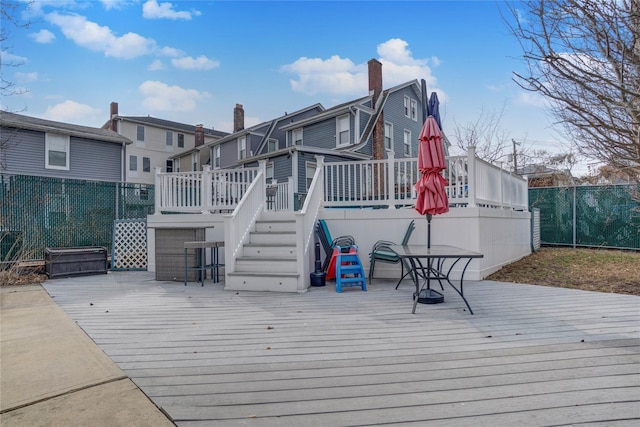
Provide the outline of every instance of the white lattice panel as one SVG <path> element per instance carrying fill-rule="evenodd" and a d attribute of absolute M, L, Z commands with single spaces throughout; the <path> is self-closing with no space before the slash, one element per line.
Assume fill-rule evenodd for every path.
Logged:
<path fill-rule="evenodd" d="M 111 270 L 146 270 L 147 266 L 147 240 L 146 219 L 134 219 L 132 220 L 118 220 L 114 221 L 114 231 L 113 248 Z"/>

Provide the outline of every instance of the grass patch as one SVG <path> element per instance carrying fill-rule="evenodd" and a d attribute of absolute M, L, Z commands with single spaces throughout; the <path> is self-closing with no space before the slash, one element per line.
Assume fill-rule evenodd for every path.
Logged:
<path fill-rule="evenodd" d="M 542 248 L 542 249 L 518 261 L 507 266 L 487 277 L 488 280 L 580 289 L 594 291 L 636 295 L 640 295 L 640 253 L 612 250 L 559 248 Z"/>

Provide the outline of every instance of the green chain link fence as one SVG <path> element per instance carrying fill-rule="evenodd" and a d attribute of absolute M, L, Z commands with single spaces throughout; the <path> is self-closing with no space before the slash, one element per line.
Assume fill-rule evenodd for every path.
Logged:
<path fill-rule="evenodd" d="M 21 259 L 44 260 L 44 248 L 49 247 L 102 246 L 111 251 L 114 220 L 119 219 L 145 218 L 154 211 L 154 189 L 152 185 L 79 180 L 17 175 L 0 175 L 0 262 L 9 260 L 22 250 Z"/>
<path fill-rule="evenodd" d="M 529 189 L 529 208 L 539 208 L 541 216 L 540 225 L 541 240 L 543 244 L 629 249 L 640 249 L 640 203 L 632 198 L 632 192 L 639 188 L 629 185 L 610 185 L 608 186 L 587 186 L 536 188 Z"/>
<path fill-rule="evenodd" d="M 104 246 L 111 252 L 114 219 L 145 218 L 154 211 L 154 185 L 77 180 L 17 175 L 0 175 L 0 262 L 9 259 L 20 250 L 29 250 L 28 259 L 42 260 L 45 247 Z M 593 186 L 536 188 L 529 189 L 529 208 L 540 208 L 540 239 L 543 244 L 604 247 L 640 250 L 640 204 L 631 197 L 631 192 L 638 188 L 627 185 Z"/>

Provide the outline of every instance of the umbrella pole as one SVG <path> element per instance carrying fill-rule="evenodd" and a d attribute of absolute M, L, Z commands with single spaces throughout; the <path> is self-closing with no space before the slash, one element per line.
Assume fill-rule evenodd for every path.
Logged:
<path fill-rule="evenodd" d="M 428 261 L 426 275 L 426 289 L 422 289 L 418 294 L 418 303 L 433 304 L 441 303 L 445 300 L 442 294 L 434 290 L 432 290 L 430 285 L 431 279 L 431 274 L 433 267 L 434 259 L 430 258 Z M 427 247 L 431 249 L 431 226 L 432 214 L 426 214 L 427 224 Z M 438 279 L 438 275 L 434 270 L 434 279 Z M 422 269 L 424 275 L 424 268 L 423 270 Z"/>

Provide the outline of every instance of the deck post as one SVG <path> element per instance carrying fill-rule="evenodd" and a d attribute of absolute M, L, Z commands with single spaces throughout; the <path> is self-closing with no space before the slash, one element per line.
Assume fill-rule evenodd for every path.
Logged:
<path fill-rule="evenodd" d="M 386 186 L 385 193 L 387 197 L 388 203 L 388 209 L 395 209 L 396 196 L 397 190 L 396 180 L 395 159 L 394 152 L 391 150 L 387 150 L 387 157 L 386 161 L 384 165 L 386 176 L 385 182 Z"/>
<path fill-rule="evenodd" d="M 200 204 L 202 208 L 202 213 L 208 213 L 213 208 L 212 201 L 213 190 L 212 189 L 212 180 L 211 165 L 204 165 L 201 178 L 201 187 Z"/>
<path fill-rule="evenodd" d="M 294 180 L 292 176 L 290 176 L 289 178 L 288 176 L 287 193 L 287 210 L 294 211 L 295 209 L 294 199 L 295 199 L 296 188 L 294 188 Z"/>
<path fill-rule="evenodd" d="M 260 171 L 262 172 L 261 181 L 259 185 L 261 189 L 260 191 L 261 195 L 261 203 L 263 207 L 263 210 L 266 211 L 267 210 L 266 201 L 266 167 L 267 161 L 265 160 L 259 160 L 258 162 Z"/>
<path fill-rule="evenodd" d="M 476 198 L 476 163 L 475 146 L 468 146 L 467 169 L 467 187 L 468 207 L 477 207 Z"/>
<path fill-rule="evenodd" d="M 154 215 L 161 215 L 161 195 L 162 189 L 160 173 L 161 173 L 161 167 L 155 167 L 154 184 Z"/>

